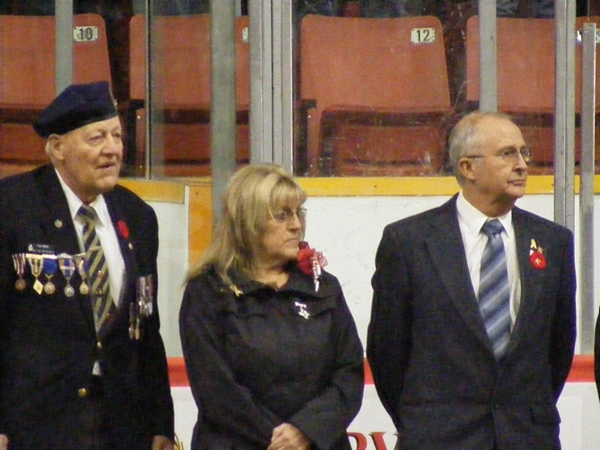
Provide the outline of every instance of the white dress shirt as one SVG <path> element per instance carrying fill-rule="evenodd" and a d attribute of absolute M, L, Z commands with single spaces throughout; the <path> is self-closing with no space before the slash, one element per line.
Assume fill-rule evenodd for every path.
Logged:
<path fill-rule="evenodd" d="M 95 229 L 101 244 L 105 257 L 108 266 L 110 291 L 114 302 L 118 307 L 122 294 L 122 290 L 125 267 L 124 261 L 121 253 L 119 241 L 108 210 L 104 197 L 100 195 L 89 204 L 96 211 L 98 218 Z M 59 173 L 56 172 L 68 202 L 70 212 L 77 232 L 80 249 L 82 253 L 85 252 L 83 244 L 83 231 L 84 221 L 76 214 L 83 203 L 66 183 L 62 179 Z"/>
<path fill-rule="evenodd" d="M 478 295 L 480 280 L 481 259 L 488 238 L 481 230 L 484 223 L 491 218 L 486 216 L 467 201 L 461 191 L 458 196 L 457 201 L 458 218 L 472 284 L 476 295 Z M 502 216 L 496 218 L 502 223 L 504 230 L 501 234 L 505 248 L 508 276 L 510 287 L 510 304 L 511 330 L 516 320 L 521 300 L 521 287 L 514 229 L 512 223 L 512 211 Z"/>

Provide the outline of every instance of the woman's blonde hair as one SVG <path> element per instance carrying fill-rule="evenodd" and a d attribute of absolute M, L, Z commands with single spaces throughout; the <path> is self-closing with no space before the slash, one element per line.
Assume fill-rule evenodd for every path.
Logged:
<path fill-rule="evenodd" d="M 264 232 L 266 222 L 281 209 L 291 204 L 303 204 L 306 200 L 306 193 L 296 182 L 291 174 L 279 166 L 267 164 L 252 164 L 241 169 L 232 176 L 226 187 L 223 198 L 223 207 L 220 220 L 216 228 L 210 246 L 197 263 L 189 270 L 187 278 L 188 281 L 203 272 L 207 267 L 212 266 L 225 282 L 231 283 L 228 274 L 232 269 L 250 278 L 254 257 L 260 249 L 262 236 Z"/>

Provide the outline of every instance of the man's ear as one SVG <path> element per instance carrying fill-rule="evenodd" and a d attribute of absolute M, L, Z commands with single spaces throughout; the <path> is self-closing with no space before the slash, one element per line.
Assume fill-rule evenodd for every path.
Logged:
<path fill-rule="evenodd" d="M 48 138 L 46 146 L 48 152 L 50 156 L 60 161 L 64 161 L 64 145 L 60 136 L 55 134 L 51 134 Z"/>
<path fill-rule="evenodd" d="M 473 159 L 464 157 L 458 161 L 458 169 L 463 178 L 467 180 L 473 181 L 475 179 L 474 168 L 474 163 Z"/>

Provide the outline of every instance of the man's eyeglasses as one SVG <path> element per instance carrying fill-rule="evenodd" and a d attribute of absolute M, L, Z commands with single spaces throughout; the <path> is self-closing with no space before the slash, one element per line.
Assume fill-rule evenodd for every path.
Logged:
<path fill-rule="evenodd" d="M 527 164 L 531 162 L 532 153 L 530 148 L 526 147 L 519 150 L 513 147 L 506 149 L 499 153 L 494 155 L 466 155 L 463 157 L 470 158 L 482 158 L 486 156 L 494 156 L 502 158 L 504 162 L 513 164 L 517 163 L 520 155 Z"/>
<path fill-rule="evenodd" d="M 286 208 L 283 209 L 279 212 L 273 214 L 273 218 L 279 223 L 290 222 L 294 219 L 294 216 L 297 216 L 298 220 L 302 221 L 305 219 L 307 211 L 306 208 L 301 207 L 294 211 L 290 210 L 292 209 Z"/>

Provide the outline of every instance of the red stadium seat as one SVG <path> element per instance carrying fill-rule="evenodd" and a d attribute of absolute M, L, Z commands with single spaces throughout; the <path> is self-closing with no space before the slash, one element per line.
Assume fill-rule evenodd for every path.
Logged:
<path fill-rule="evenodd" d="M 497 18 L 497 34 L 498 110 L 511 114 L 520 127 L 527 143 L 532 148 L 533 160 L 529 167 L 531 174 L 552 174 L 554 157 L 555 65 L 555 21 L 551 19 L 531 19 Z M 479 108 L 479 16 L 473 16 L 467 22 L 467 101 L 470 109 Z M 581 111 L 581 44 L 576 45 L 576 111 L 578 115 Z M 576 134 L 576 161 L 580 161 L 581 145 L 579 130 Z M 581 30 L 585 21 L 597 21 L 590 17 L 577 18 L 577 29 Z M 597 109 L 600 105 L 597 97 Z"/>
<path fill-rule="evenodd" d="M 439 19 L 429 16 L 386 19 L 346 18 L 309 15 L 303 19 L 301 30 L 301 97 L 304 105 L 314 106 L 307 118 L 307 157 L 310 174 L 364 176 L 369 175 L 390 176 L 431 175 L 440 173 L 443 165 L 447 120 L 452 116 L 442 29 Z"/>
<path fill-rule="evenodd" d="M 44 149 L 44 140 L 36 135 L 31 124 L 40 111 L 52 101 L 56 95 L 55 89 L 55 21 L 53 16 L 22 16 L 0 15 L 0 177 L 30 169 L 47 161 Z M 111 82 L 111 76 L 104 20 L 101 16 L 93 14 L 74 15 L 74 27 L 74 38 L 73 77 L 74 83 L 84 83 L 105 80 Z"/>
<path fill-rule="evenodd" d="M 171 176 L 202 176 L 210 174 L 210 116 L 211 94 L 211 58 L 210 35 L 211 18 L 208 13 L 194 16 L 164 16 L 155 18 L 153 34 L 158 44 L 154 58 L 157 66 L 154 90 L 160 99 L 155 109 L 163 117 L 161 125 L 163 138 L 164 174 Z M 236 97 L 238 113 L 237 139 L 238 159 L 240 165 L 249 161 L 249 134 L 248 119 L 249 97 L 249 45 L 247 40 L 248 16 L 240 16 L 236 22 Z M 130 22 L 130 95 L 134 107 L 142 108 L 145 102 L 146 78 L 146 18 L 142 15 L 135 15 Z M 145 109 L 139 109 L 136 114 L 137 124 L 131 123 L 129 129 L 135 127 L 137 131 L 129 134 L 136 137 L 138 161 L 142 161 L 145 147 Z"/>

